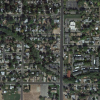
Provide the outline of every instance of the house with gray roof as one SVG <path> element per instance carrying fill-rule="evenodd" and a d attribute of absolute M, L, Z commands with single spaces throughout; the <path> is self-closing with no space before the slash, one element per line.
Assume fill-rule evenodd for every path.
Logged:
<path fill-rule="evenodd" d="M 96 57 L 96 66 L 99 66 L 99 57 Z"/>
<path fill-rule="evenodd" d="M 73 76 L 76 76 L 82 73 L 82 71 L 75 71 L 77 72 L 73 72 Z"/>
<path fill-rule="evenodd" d="M 81 66 L 85 63 L 81 62 L 76 62 L 75 61 L 74 66 Z"/>
<path fill-rule="evenodd" d="M 75 56 L 75 58 L 73 59 L 78 60 L 84 60 L 84 57 L 82 56 Z"/>

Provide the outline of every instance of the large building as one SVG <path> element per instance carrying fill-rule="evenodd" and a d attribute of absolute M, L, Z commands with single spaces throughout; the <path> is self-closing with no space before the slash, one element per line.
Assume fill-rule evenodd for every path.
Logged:
<path fill-rule="evenodd" d="M 76 0 L 68 0 L 66 3 L 66 7 L 67 9 L 70 8 L 77 9 L 78 7 Z"/>

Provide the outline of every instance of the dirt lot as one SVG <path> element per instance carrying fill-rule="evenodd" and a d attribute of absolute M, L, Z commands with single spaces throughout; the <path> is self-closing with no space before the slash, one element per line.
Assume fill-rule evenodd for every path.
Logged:
<path fill-rule="evenodd" d="M 23 100 L 39 100 L 40 92 L 40 85 L 31 85 L 31 88 L 30 92 L 27 93 L 23 92 Z"/>
<path fill-rule="evenodd" d="M 53 30 L 53 34 L 60 34 L 60 28 L 55 29 Z"/>

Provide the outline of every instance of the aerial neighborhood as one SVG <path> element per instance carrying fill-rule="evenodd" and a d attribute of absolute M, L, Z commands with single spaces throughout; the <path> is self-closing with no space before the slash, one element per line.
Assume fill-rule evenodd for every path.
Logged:
<path fill-rule="evenodd" d="M 60 13 L 61 1 L 59 0 L 6 0 L 0 0 L 0 74 L 0 100 L 53 100 L 57 100 L 59 99 L 59 95 L 60 69 Z M 56 83 L 58 84 L 53 84 Z M 32 93 L 30 92 L 33 91 Z"/>
<path fill-rule="evenodd" d="M 99 79 L 100 75 L 99 73 L 100 69 L 100 25 L 99 27 L 100 19 L 100 2 L 97 0 L 68 0 L 65 5 L 65 2 L 64 5 L 64 47 L 64 52 L 63 59 L 64 57 L 63 76 L 64 77 L 63 80 L 64 81 L 63 88 L 63 93 L 64 97 L 63 100 L 70 100 L 68 99 L 75 100 L 99 100 L 100 98 L 100 83 Z"/>
<path fill-rule="evenodd" d="M 100 100 L 100 1 L 98 0 L 0 0 L 0 100 Z"/>

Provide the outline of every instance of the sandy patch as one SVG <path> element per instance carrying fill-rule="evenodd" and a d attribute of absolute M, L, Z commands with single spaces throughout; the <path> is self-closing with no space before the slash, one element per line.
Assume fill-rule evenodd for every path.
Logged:
<path fill-rule="evenodd" d="M 53 30 L 53 34 L 60 34 L 60 28 L 55 29 Z"/>
<path fill-rule="evenodd" d="M 30 92 L 26 93 L 27 92 L 23 92 L 23 100 L 39 100 L 40 92 L 40 85 L 31 85 L 31 89 Z"/>

